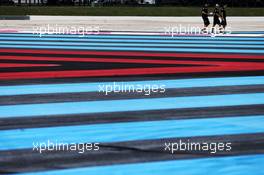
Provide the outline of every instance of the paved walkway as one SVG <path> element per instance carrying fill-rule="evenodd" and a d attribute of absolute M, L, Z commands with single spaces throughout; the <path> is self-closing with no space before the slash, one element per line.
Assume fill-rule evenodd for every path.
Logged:
<path fill-rule="evenodd" d="M 199 17 L 103 17 L 105 16 L 100 17 L 88 16 L 90 17 L 82 16 L 30 16 L 30 20 L 2 20 L 0 24 L 0 29 L 3 30 L 9 29 L 10 30 L 29 31 L 33 30 L 33 27 L 38 27 L 50 25 L 51 26 L 65 26 L 72 27 L 70 26 L 78 27 L 76 26 L 95 27 L 99 27 L 101 30 L 114 31 L 164 31 L 164 28 L 169 27 L 179 27 L 180 25 L 186 27 L 190 26 L 195 27 L 202 27 L 202 19 Z M 264 31 L 264 17 L 227 17 L 228 25 L 232 31 Z M 212 17 L 210 20 L 212 21 Z"/>

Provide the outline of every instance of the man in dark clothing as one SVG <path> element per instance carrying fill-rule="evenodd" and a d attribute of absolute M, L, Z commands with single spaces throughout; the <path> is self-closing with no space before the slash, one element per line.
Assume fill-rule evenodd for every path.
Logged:
<path fill-rule="evenodd" d="M 208 26 L 209 26 L 210 22 L 208 16 L 208 4 L 205 4 L 203 8 L 202 9 L 201 13 L 204 24 L 204 27 L 202 31 L 205 31 Z"/>
<path fill-rule="evenodd" d="M 221 24 L 221 23 L 219 19 L 221 17 L 220 13 L 219 6 L 217 3 L 213 12 L 213 24 L 212 33 L 214 33 L 214 29 L 217 24 L 220 28 Z"/>
<path fill-rule="evenodd" d="M 226 17 L 226 9 L 225 11 L 226 5 L 222 5 L 220 10 L 221 14 L 221 20 L 222 18 L 221 23 L 221 24 L 223 28 L 224 30 L 227 24 Z"/>

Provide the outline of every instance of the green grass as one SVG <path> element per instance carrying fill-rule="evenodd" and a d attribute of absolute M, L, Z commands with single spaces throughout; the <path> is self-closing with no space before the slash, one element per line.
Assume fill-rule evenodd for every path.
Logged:
<path fill-rule="evenodd" d="M 33 6 L 29 7 L 25 6 L 18 7 L 8 6 L 0 6 L 0 15 L 56 15 L 79 16 L 200 16 L 200 7 L 85 7 L 59 6 L 61 7 L 55 6 L 50 7 L 44 6 Z M 228 16 L 264 16 L 264 8 L 228 8 L 227 10 Z"/>

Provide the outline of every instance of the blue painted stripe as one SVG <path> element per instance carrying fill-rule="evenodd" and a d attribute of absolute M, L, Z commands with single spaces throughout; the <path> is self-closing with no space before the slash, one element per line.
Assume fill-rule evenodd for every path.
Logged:
<path fill-rule="evenodd" d="M 184 43 L 201 44 L 199 43 L 208 44 L 234 44 L 250 44 L 263 45 L 264 43 L 263 41 L 247 41 L 246 43 L 243 41 L 236 41 L 228 40 L 224 41 L 220 40 L 203 40 L 191 39 L 191 38 L 187 40 L 185 39 L 177 39 L 177 40 L 169 38 L 164 40 L 152 40 L 136 39 L 138 40 L 132 39 L 100 39 L 88 39 L 84 37 L 68 38 L 55 38 L 47 37 L 49 38 L 41 37 L 0 37 L 0 40 L 20 41 L 27 40 L 48 41 L 56 41 L 81 42 L 111 42 L 129 43 L 133 42 L 150 43 Z"/>
<path fill-rule="evenodd" d="M 207 36 L 173 36 L 146 35 L 110 35 L 112 34 L 106 35 L 83 35 L 85 36 L 79 35 L 75 35 L 49 34 L 45 34 L 41 36 L 44 37 L 50 37 L 69 38 L 76 38 L 80 37 L 81 38 L 117 38 L 130 39 L 128 38 L 135 39 L 172 39 L 170 38 L 177 39 L 198 39 L 198 40 L 202 39 L 211 40 L 211 39 L 216 40 L 262 40 L 263 42 L 264 38 L 262 37 L 246 37 L 238 36 L 240 37 L 222 36 L 217 36 L 213 37 Z M 39 34 L 24 34 L 20 33 L 16 34 L 5 34 L 1 33 L 0 36 L 22 37 L 39 37 Z"/>
<path fill-rule="evenodd" d="M 33 143 L 38 143 L 50 141 L 60 143 L 78 143 L 97 142 L 101 143 L 106 142 L 112 142 L 155 139 L 179 137 L 207 136 L 231 134 L 258 133 L 264 132 L 264 116 L 247 116 L 243 117 L 212 118 L 201 119 L 173 120 L 142 122 L 114 123 L 104 124 L 69 126 L 38 128 L 7 130 L 0 131 L 0 150 L 20 149 L 33 147 Z"/>
<path fill-rule="evenodd" d="M 204 158 L 181 160 L 162 161 L 154 162 L 137 163 L 133 164 L 114 165 L 102 166 L 90 167 L 76 168 L 60 170 L 56 170 L 43 172 L 25 173 L 20 175 L 69 175 L 75 174 L 82 175 L 121 175 L 125 174 L 132 175 L 162 175 L 166 174 L 173 175 L 203 175 L 207 174 L 222 175 L 264 175 L 264 170 L 262 165 L 264 164 L 264 154 L 258 155 L 250 155 L 236 156 L 224 157 Z"/>
<path fill-rule="evenodd" d="M 115 51 L 151 51 L 170 52 L 182 52 L 201 53 L 239 53 L 258 54 L 262 54 L 264 53 L 264 49 L 262 50 L 239 49 L 212 49 L 192 48 L 147 48 L 141 47 L 143 48 L 135 47 L 95 47 L 75 46 L 39 46 L 31 45 L 33 46 L 17 45 L 0 45 L 0 48 L 18 48 L 23 49 L 21 48 L 40 49 L 61 49 L 81 50 L 96 50 Z"/>
<path fill-rule="evenodd" d="M 114 83 L 117 85 L 135 85 L 133 86 L 140 85 L 160 85 L 158 86 L 164 85 L 166 89 L 169 88 L 181 88 L 204 87 L 227 86 L 250 85 L 259 85 L 264 84 L 264 76 L 251 76 L 249 77 L 238 77 L 216 78 L 197 78 L 189 79 L 167 80 L 143 81 L 116 82 Z M 102 83 L 78 83 L 58 84 L 36 85 L 28 85 L 6 86 L 0 86 L 0 96 L 11 95 L 19 95 L 34 94 L 57 93 L 66 93 L 77 92 L 75 93 L 84 92 L 94 92 L 100 90 L 99 86 L 108 85 L 113 85 L 113 82 L 106 82 Z"/>
<path fill-rule="evenodd" d="M 251 94 L 222 95 L 203 96 L 185 97 L 154 98 L 148 99 L 140 99 L 118 100 L 95 101 L 83 102 L 75 102 L 59 103 L 37 104 L 18 105 L 14 105 L 0 106 L 1 118 L 12 117 L 34 116 L 45 115 L 62 115 L 69 114 L 92 113 L 115 112 L 129 111 L 152 110 L 173 109 L 186 108 L 209 107 L 243 105 L 264 104 L 264 93 L 253 93 Z"/>
<path fill-rule="evenodd" d="M 209 48 L 224 48 L 222 47 L 229 48 L 248 48 L 255 49 L 264 48 L 264 45 L 251 45 L 247 44 L 239 45 L 231 45 L 223 44 L 219 45 L 218 43 L 212 44 L 204 44 L 200 43 L 199 45 L 195 44 L 160 44 L 142 43 L 138 44 L 134 43 L 83 43 L 77 42 L 79 43 L 73 42 L 67 42 L 69 43 L 61 42 L 35 42 L 29 41 L 31 42 L 19 41 L 2 41 L 1 44 L 16 45 L 26 45 L 30 47 L 30 46 L 41 45 L 60 46 L 90 46 L 90 47 L 94 46 L 99 47 L 97 46 L 110 47 L 123 47 L 125 46 L 136 47 L 182 47 L 202 48 L 204 47 Z"/>

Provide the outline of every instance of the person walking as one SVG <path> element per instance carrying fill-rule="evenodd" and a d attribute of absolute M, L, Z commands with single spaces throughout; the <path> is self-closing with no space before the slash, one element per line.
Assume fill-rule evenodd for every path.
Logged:
<path fill-rule="evenodd" d="M 221 18 L 219 7 L 219 4 L 217 4 L 216 3 L 215 8 L 213 12 L 213 22 L 212 33 L 216 32 L 215 31 L 215 27 L 217 24 L 220 28 L 221 26 L 220 18 Z"/>
<path fill-rule="evenodd" d="M 205 32 L 207 28 L 210 24 L 210 22 L 208 16 L 208 12 L 209 14 L 208 9 L 208 4 L 204 4 L 203 9 L 202 7 L 201 13 L 204 24 L 204 29 L 203 27 L 202 31 Z"/>
<path fill-rule="evenodd" d="M 221 16 L 221 20 L 222 30 L 225 31 L 226 25 L 227 27 L 226 14 L 226 5 L 222 5 L 220 10 Z"/>

